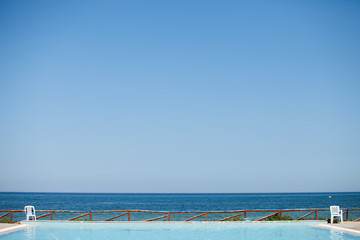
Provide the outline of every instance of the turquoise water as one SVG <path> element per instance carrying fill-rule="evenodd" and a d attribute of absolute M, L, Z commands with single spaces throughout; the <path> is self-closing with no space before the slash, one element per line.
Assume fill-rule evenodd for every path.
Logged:
<path fill-rule="evenodd" d="M 293 240 L 310 240 L 314 239 L 319 240 L 360 240 L 359 236 L 342 233 L 316 227 L 318 223 L 300 222 L 272 223 L 210 223 L 198 222 L 180 223 L 172 222 L 132 223 L 31 223 L 32 227 L 5 235 L 0 236 L 0 240 L 43 240 L 41 239 L 68 240 L 72 239 L 81 240 L 108 240 L 115 239 L 138 240 L 157 240 L 161 239 L 172 240 L 182 240 L 187 239 L 198 240 L 240 240 Z"/>

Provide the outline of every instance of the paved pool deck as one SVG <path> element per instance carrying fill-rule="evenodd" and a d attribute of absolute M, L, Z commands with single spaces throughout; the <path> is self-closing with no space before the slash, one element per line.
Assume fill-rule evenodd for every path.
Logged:
<path fill-rule="evenodd" d="M 328 225 L 336 227 L 350 229 L 360 231 L 360 222 L 343 222 L 345 223 L 340 224 L 342 223 L 336 224 L 328 224 Z"/>

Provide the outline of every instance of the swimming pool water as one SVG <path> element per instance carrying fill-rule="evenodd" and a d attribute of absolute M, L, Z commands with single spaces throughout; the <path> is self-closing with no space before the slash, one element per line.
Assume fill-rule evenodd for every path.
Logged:
<path fill-rule="evenodd" d="M 128 223 L 88 223 L 82 222 L 76 223 L 50 222 L 31 222 L 29 228 L 15 232 L 0 236 L 0 240 L 17 240 L 21 239 L 26 240 L 46 240 L 50 239 L 59 240 L 106 240 L 118 239 L 135 240 L 158 240 L 162 239 L 171 240 L 182 240 L 186 239 L 197 240 L 278 240 L 330 240 L 359 240 L 360 236 L 357 236 L 316 227 L 318 223 L 301 222 L 267 223 L 269 222 L 255 223 L 251 222 L 245 223 L 239 223 L 197 222 L 192 222 L 184 223 L 174 222 Z"/>

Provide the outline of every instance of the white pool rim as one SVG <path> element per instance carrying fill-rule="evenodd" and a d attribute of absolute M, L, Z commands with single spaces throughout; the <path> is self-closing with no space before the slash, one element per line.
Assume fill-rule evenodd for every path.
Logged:
<path fill-rule="evenodd" d="M 330 229 L 335 231 L 347 233 L 355 235 L 360 236 L 360 231 L 358 230 L 350 229 L 337 226 L 335 226 L 328 224 L 319 224 L 318 226 L 322 228 Z"/>
<path fill-rule="evenodd" d="M 0 230 L 0 235 L 6 234 L 20 230 L 21 230 L 28 227 L 28 225 L 26 224 L 22 224 L 12 227 L 1 229 Z"/>

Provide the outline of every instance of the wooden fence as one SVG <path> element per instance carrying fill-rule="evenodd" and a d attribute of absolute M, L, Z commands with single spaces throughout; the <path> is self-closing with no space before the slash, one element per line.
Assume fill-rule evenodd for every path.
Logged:
<path fill-rule="evenodd" d="M 312 215 L 314 220 L 318 220 L 318 213 L 326 211 L 329 212 L 329 208 L 307 208 L 303 209 L 250 209 L 242 210 L 220 211 L 162 211 L 140 210 L 111 210 L 89 211 L 54 210 L 36 210 L 37 216 L 37 220 L 49 216 L 49 220 L 57 220 L 53 218 L 55 214 L 81 214 L 63 220 L 70 221 L 87 217 L 87 221 L 112 221 L 123 216 L 127 216 L 126 221 L 133 221 L 131 215 L 137 213 L 145 213 L 149 214 L 151 213 L 162 214 L 159 216 L 135 221 L 140 221 L 147 222 L 161 219 L 167 221 L 173 221 L 172 217 L 174 214 L 195 215 L 188 218 L 180 220 L 186 222 L 203 216 L 204 221 L 208 221 L 208 214 L 227 214 L 228 216 L 217 219 L 212 219 L 209 221 L 227 221 L 239 217 L 247 218 L 250 213 L 267 213 L 271 212 L 271 214 L 251 219 L 254 221 L 263 221 L 277 214 L 279 220 L 283 220 L 284 213 L 305 212 L 307 213 L 303 215 L 295 218 L 292 220 L 301 220 Z M 13 218 L 14 214 L 24 212 L 23 210 L 0 210 L 0 220 L 5 217 L 9 217 L 9 222 L 14 222 Z M 360 211 L 360 208 L 343 208 L 344 218 L 347 222 L 349 219 L 349 213 L 355 211 Z M 94 215 L 100 213 L 111 215 L 111 217 L 103 219 L 94 219 Z M 352 220 L 359 222 L 360 218 Z"/>

